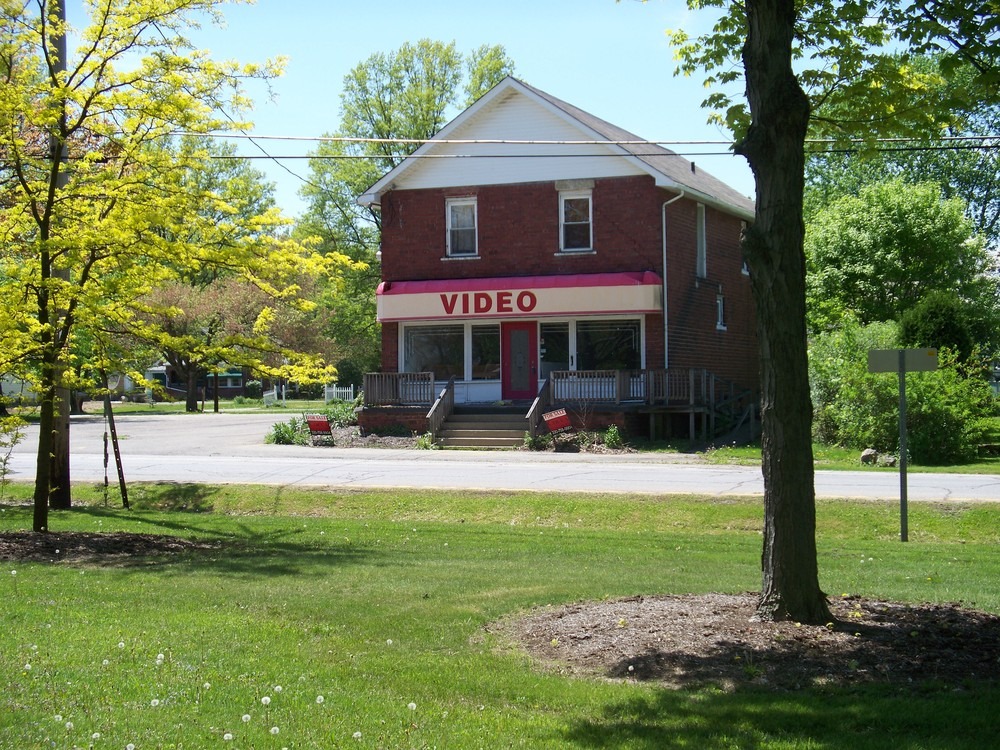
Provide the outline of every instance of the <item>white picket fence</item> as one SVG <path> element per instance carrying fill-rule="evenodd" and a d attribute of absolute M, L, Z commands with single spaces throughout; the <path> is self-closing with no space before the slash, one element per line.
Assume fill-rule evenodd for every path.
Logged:
<path fill-rule="evenodd" d="M 327 385 L 324 389 L 324 399 L 326 403 L 334 400 L 353 401 L 356 395 L 354 385 L 343 386 L 335 385 Z M 284 392 L 277 387 L 263 393 L 263 403 L 265 407 L 273 406 L 280 401 L 284 402 Z"/>
<path fill-rule="evenodd" d="M 327 403 L 334 400 L 351 401 L 355 400 L 355 386 L 352 384 L 347 386 L 331 385 L 326 386 L 324 390 L 324 398 Z"/>

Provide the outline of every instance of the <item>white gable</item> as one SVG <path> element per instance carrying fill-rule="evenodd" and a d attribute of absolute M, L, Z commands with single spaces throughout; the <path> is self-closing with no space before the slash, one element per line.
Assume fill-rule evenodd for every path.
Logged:
<path fill-rule="evenodd" d="M 597 144 L 563 145 L 567 141 L 595 140 L 593 135 L 586 132 L 517 91 L 509 90 L 489 107 L 481 110 L 461 122 L 443 138 L 449 142 L 438 143 L 415 158 L 410 168 L 393 181 L 396 189 L 416 189 L 489 184 L 500 184 L 640 175 L 646 172 L 629 162 L 616 147 Z M 460 141 L 504 141 L 504 143 L 464 143 Z M 509 143 L 529 141 L 543 143 Z"/>
<path fill-rule="evenodd" d="M 754 216 L 754 203 L 670 150 L 645 142 L 634 135 L 508 76 L 378 181 L 356 202 L 368 206 L 380 204 L 382 194 L 393 189 L 420 189 L 592 179 L 642 175 L 652 176 L 657 185 L 749 220 Z"/>

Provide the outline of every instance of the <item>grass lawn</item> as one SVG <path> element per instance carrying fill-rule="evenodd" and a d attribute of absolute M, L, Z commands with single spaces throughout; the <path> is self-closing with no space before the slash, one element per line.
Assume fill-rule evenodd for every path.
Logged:
<path fill-rule="evenodd" d="M 6 683 L 0 699 L 0 747 L 9 748 L 464 748 L 851 748 L 994 748 L 1000 688 L 990 685 L 829 688 L 775 694 L 749 682 L 731 693 L 710 687 L 672 692 L 651 684 L 572 678 L 535 669 L 526 656 L 487 633 L 486 624 L 538 606 L 652 593 L 739 592 L 759 588 L 760 501 L 670 497 L 412 492 L 329 492 L 229 486 L 138 485 L 132 488 L 133 511 L 100 507 L 96 489 L 79 487 L 76 510 L 51 513 L 52 530 L 145 532 L 220 542 L 212 551 L 99 565 L 5 562 L 0 570 L 0 670 Z M 840 502 L 818 503 L 820 566 L 825 591 L 908 601 L 959 601 L 1000 613 L 1000 505 L 911 506 L 909 544 L 899 544 L 893 504 Z M 0 531 L 30 529 L 29 486 L 11 485 L 0 511 Z"/>

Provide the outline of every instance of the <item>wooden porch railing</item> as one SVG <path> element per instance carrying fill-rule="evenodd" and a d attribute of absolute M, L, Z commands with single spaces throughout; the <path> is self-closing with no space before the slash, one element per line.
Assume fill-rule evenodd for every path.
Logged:
<path fill-rule="evenodd" d="M 714 377 L 704 369 L 692 369 L 555 371 L 551 373 L 552 401 L 586 401 L 611 403 L 634 402 L 650 404 L 689 404 L 710 405 L 714 390 Z"/>
<path fill-rule="evenodd" d="M 369 406 L 418 405 L 431 405 L 434 401 L 434 377 L 432 372 L 406 373 L 364 373 L 364 405 Z"/>
<path fill-rule="evenodd" d="M 528 432 L 531 438 L 537 437 L 541 432 L 541 424 L 543 420 L 543 413 L 552 405 L 552 394 L 551 379 L 546 379 L 543 383 L 526 416 L 528 427 Z"/>
<path fill-rule="evenodd" d="M 432 441 L 436 439 L 442 425 L 452 413 L 454 408 L 454 389 L 455 379 L 453 375 L 445 386 L 441 391 L 427 415 L 428 423 L 428 432 L 430 433 Z"/>

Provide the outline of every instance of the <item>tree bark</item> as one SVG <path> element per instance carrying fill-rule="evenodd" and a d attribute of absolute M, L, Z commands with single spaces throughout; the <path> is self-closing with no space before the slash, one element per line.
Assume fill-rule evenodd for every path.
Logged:
<path fill-rule="evenodd" d="M 199 411 L 199 394 L 197 386 L 197 380 L 199 372 L 198 368 L 190 364 L 186 372 L 186 391 L 185 410 L 192 413 Z"/>
<path fill-rule="evenodd" d="M 745 234 L 744 247 L 750 267 L 757 315 L 760 355 L 764 500 L 764 539 L 762 559 L 762 589 L 757 612 L 762 619 L 788 619 L 809 623 L 825 623 L 832 619 L 824 594 L 819 587 L 815 535 L 815 498 L 811 433 L 812 411 L 808 378 L 805 308 L 805 272 L 803 204 L 804 176 L 804 145 L 810 112 L 809 103 L 792 70 L 792 44 L 796 14 L 794 0 L 746 0 L 748 36 L 742 53 L 752 124 L 736 151 L 746 157 L 755 176 L 757 199 L 755 221 Z"/>

